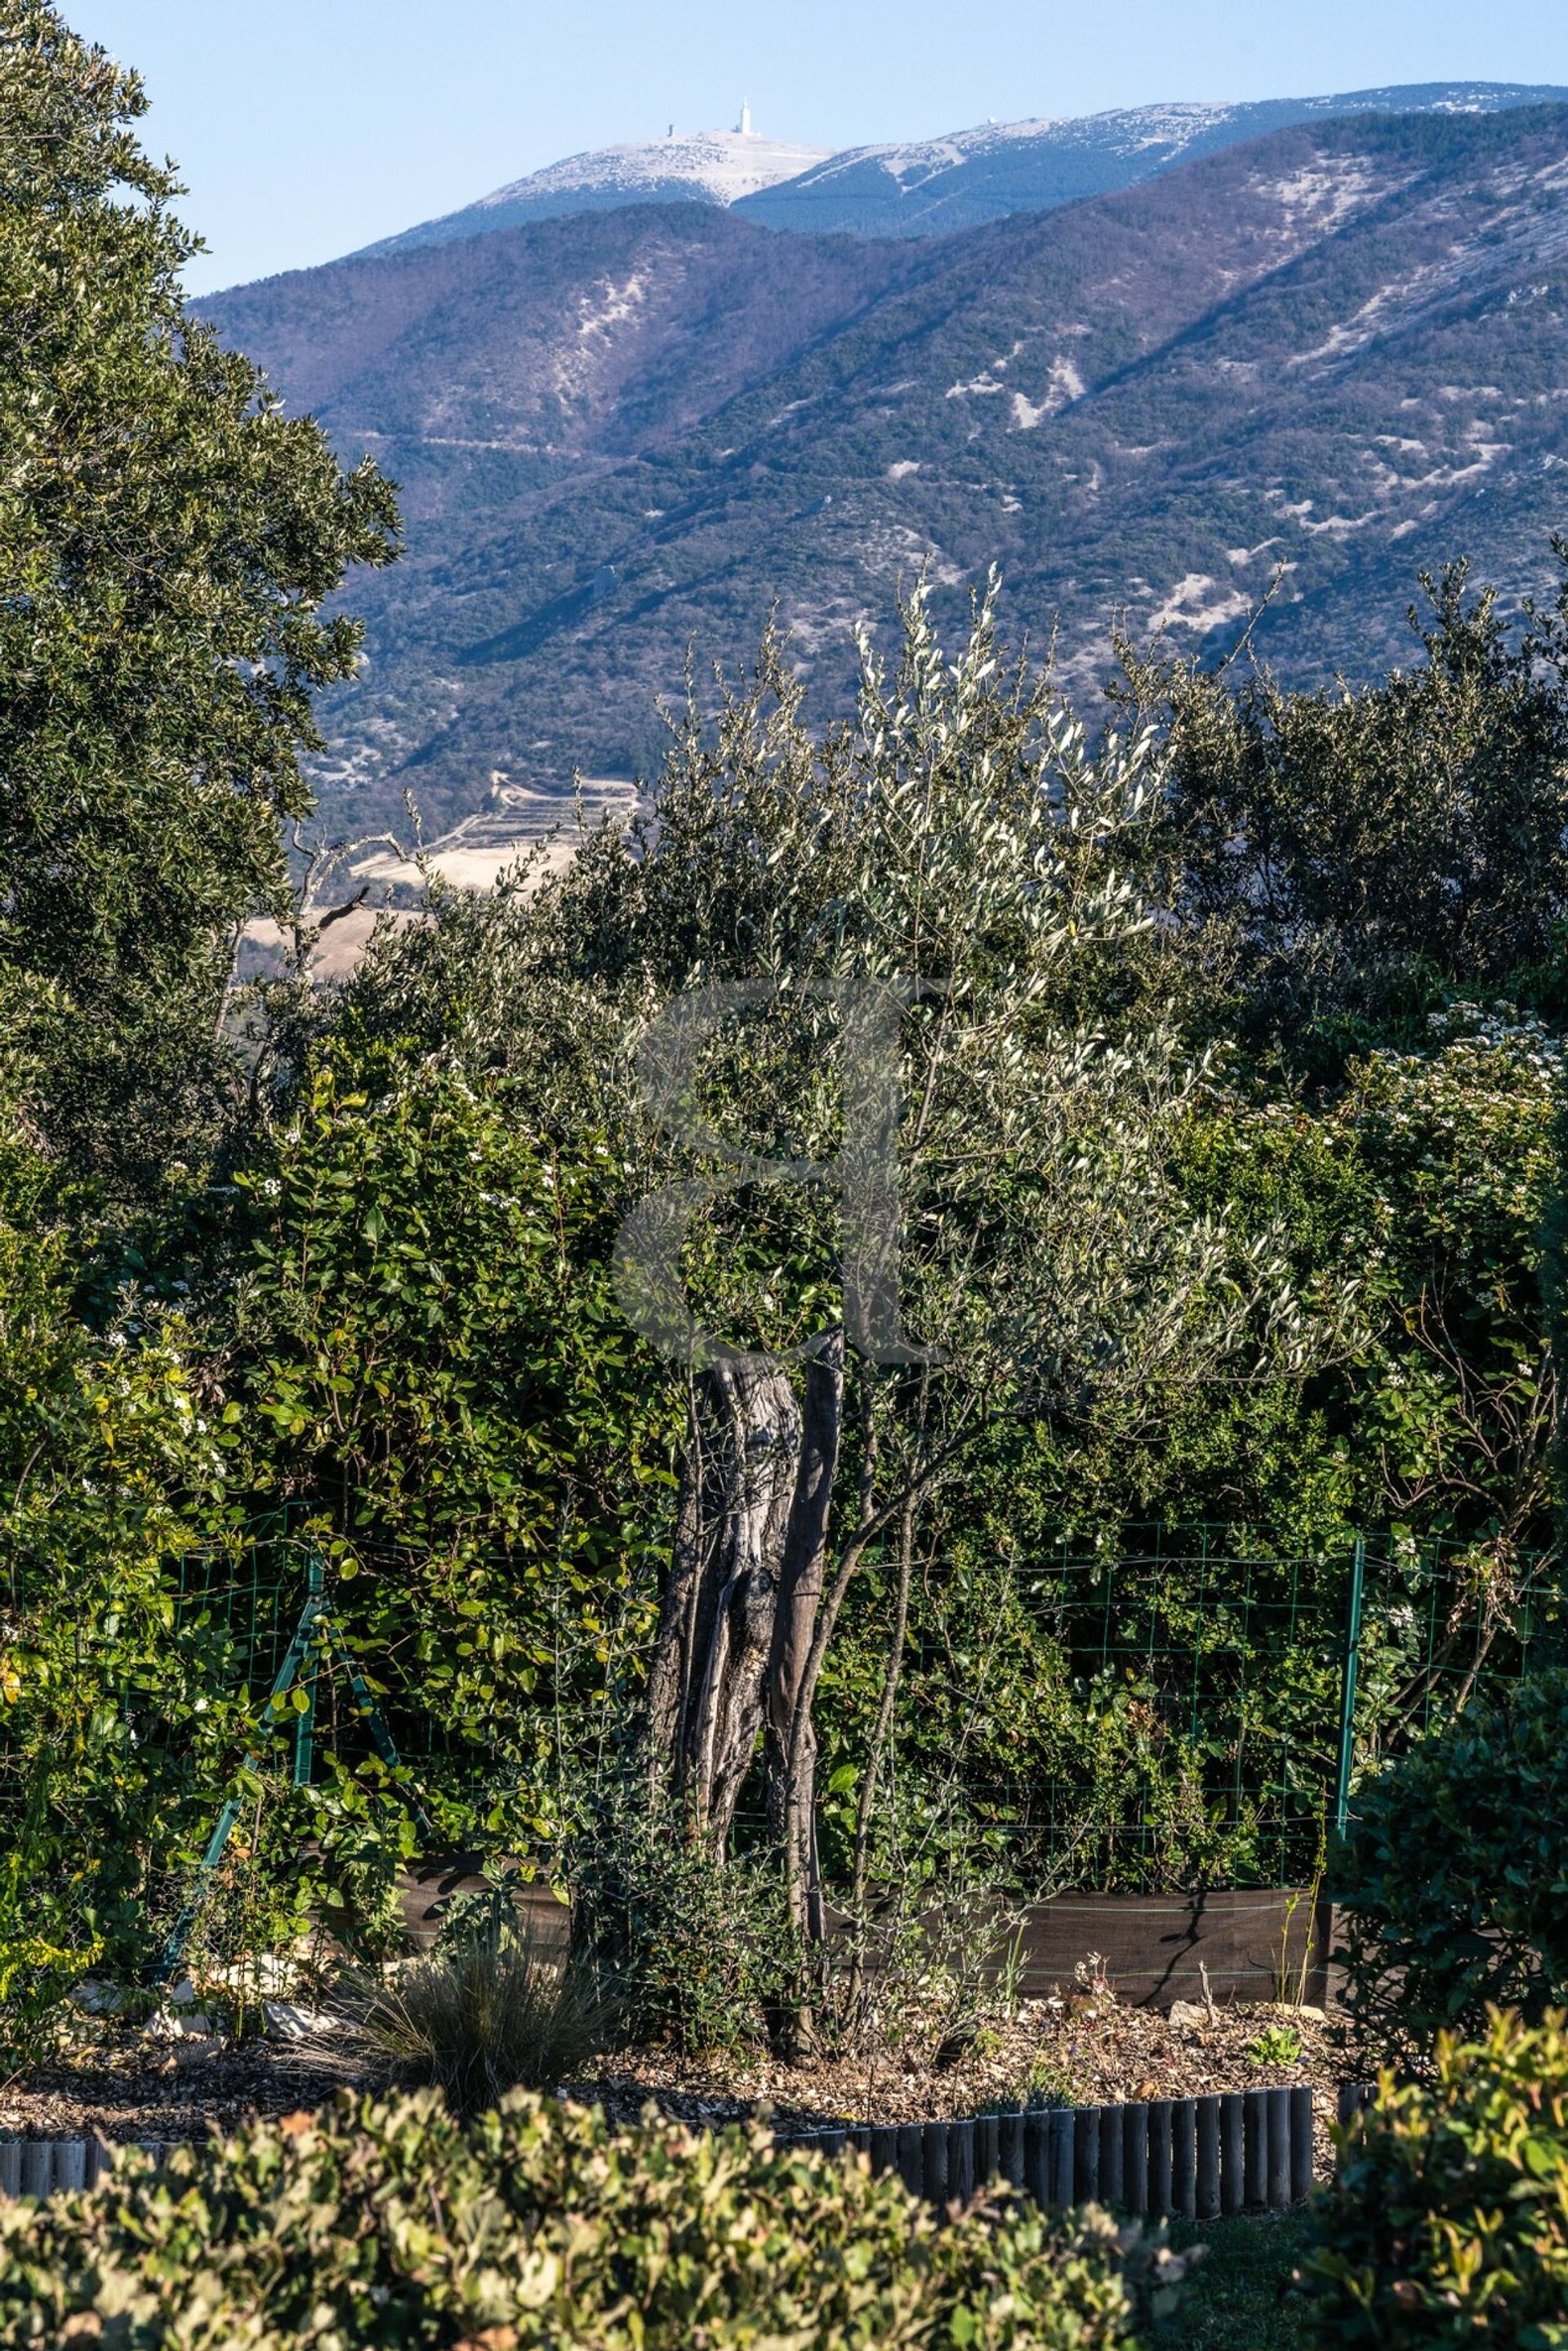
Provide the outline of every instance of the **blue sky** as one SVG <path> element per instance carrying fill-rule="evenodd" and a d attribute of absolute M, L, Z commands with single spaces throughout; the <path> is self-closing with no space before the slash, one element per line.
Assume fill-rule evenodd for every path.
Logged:
<path fill-rule="evenodd" d="M 197 290 L 323 260 L 456 205 L 569 152 L 732 120 L 747 95 L 759 130 L 828 147 L 938 133 L 994 117 L 1076 113 L 1169 99 L 1249 99 L 1458 78 L 1568 84 L 1568 0 L 63 0 L 70 22 L 146 75 L 153 102 L 147 141 L 179 160 L 191 192 L 183 211 L 213 249 L 191 272 Z"/>

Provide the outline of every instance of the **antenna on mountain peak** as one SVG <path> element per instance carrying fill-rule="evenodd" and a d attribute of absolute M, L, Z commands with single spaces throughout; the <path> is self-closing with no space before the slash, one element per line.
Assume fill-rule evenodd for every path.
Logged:
<path fill-rule="evenodd" d="M 736 127 L 737 135 L 747 136 L 754 135 L 749 99 L 743 99 L 738 123 Z"/>

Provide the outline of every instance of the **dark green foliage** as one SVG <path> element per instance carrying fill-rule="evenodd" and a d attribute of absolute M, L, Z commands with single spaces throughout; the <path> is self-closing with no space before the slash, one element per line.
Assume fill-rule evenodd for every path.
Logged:
<path fill-rule="evenodd" d="M 1312 2293 L 1306 2330 L 1317 2351 L 1452 2351 L 1479 2343 L 1527 2351 L 1556 2351 L 1568 2335 L 1568 2032 L 1560 2012 L 1531 2030 L 1511 2014 L 1494 2014 L 1473 2041 L 1440 2040 L 1429 2081 L 1399 2088 L 1385 2074 L 1377 2102 L 1353 2133 L 1339 2183 L 1313 2207 L 1304 2275 Z"/>
<path fill-rule="evenodd" d="M 180 1553 L 204 1535 L 221 1538 L 225 1519 L 223 1458 L 193 1384 L 189 1325 L 178 1303 L 132 1290 L 111 1304 L 106 1329 L 84 1328 L 72 1294 L 80 1273 L 80 1233 L 61 1202 L 60 1171 L 41 1151 L 14 1096 L 17 1071 L 5 1070 L 10 1097 L 0 1093 L 0 1460 L 5 1495 L 0 1544 L 0 2043 L 24 2043 L 60 1991 L 112 1951 L 145 1949 L 148 1855 L 176 1850 L 191 1829 L 191 1801 L 220 1772 L 243 1720 L 235 1657 L 219 1633 L 171 1641 L 169 1588 Z M 173 1742 L 139 1735 L 169 1720 L 182 1726 Z"/>
<path fill-rule="evenodd" d="M 0 560 L 7 588 L 0 615 L 0 994 L 39 1042 L 38 1115 L 55 1146 L 137 1188 L 157 1183 L 169 1155 L 210 1148 L 235 1073 L 216 1037 L 235 927 L 254 912 L 282 907 L 286 876 L 279 822 L 309 808 L 298 758 L 316 745 L 311 695 L 353 672 L 359 636 L 351 621 L 320 612 L 350 562 L 383 563 L 392 555 L 396 519 L 389 488 L 369 464 L 345 478 L 312 421 L 286 418 L 254 368 L 185 318 L 178 274 L 194 246 L 169 211 L 178 185 L 137 147 L 131 126 L 146 105 L 139 80 L 69 34 L 46 0 L 6 0 L 0 22 Z"/>
<path fill-rule="evenodd" d="M 769 1855 L 742 1851 L 716 1867 L 677 1803 L 618 1785 L 588 1802 L 567 1842 L 563 1858 L 573 1893 L 573 1934 L 584 1961 L 619 1990 L 623 2027 L 631 2040 L 662 2043 L 686 2055 L 761 2045 L 797 1954 Z"/>
<path fill-rule="evenodd" d="M 1541 1313 L 1542 1221 L 1558 1176 L 1554 1131 L 1564 1057 L 1553 1028 L 1501 1002 L 1487 1009 L 1459 1001 L 1427 1016 L 1404 1050 L 1388 1044 L 1349 1060 L 1331 1090 L 1270 1071 L 1241 1083 L 1192 1126 L 1186 1175 L 1198 1199 L 1244 1227 L 1271 1224 L 1320 1313 L 1343 1312 L 1334 1359 L 1304 1385 L 1245 1392 L 1179 1426 L 1170 1456 L 1140 1472 L 1176 1484 L 1183 1514 L 1274 1519 L 1291 1547 L 1347 1524 L 1440 1535 L 1498 1552 L 1551 1543 L 1549 1458 L 1558 1391 Z"/>
<path fill-rule="evenodd" d="M 245 1202 L 223 1424 L 236 1471 L 255 1491 L 302 1497 L 328 1525 L 349 1624 L 416 1753 L 435 1745 L 421 1781 L 455 1846 L 498 1838 L 517 1854 L 547 1847 L 576 1806 L 587 1758 L 622 1733 L 665 1538 L 678 1398 L 618 1312 L 608 1264 L 623 1176 L 617 1155 L 580 1122 L 565 1144 L 539 1133 L 512 1087 L 473 1082 L 453 1058 L 379 1052 L 329 1057 L 267 1153 L 239 1176 Z"/>
<path fill-rule="evenodd" d="M 969 1526 L 955 1506 L 930 1531 L 952 1563 L 923 1577 L 911 1610 L 893 1757 L 893 1784 L 874 1811 L 872 1876 L 941 1886 L 952 1876 L 1000 1879 L 1030 1896 L 1068 1886 L 1149 1892 L 1311 1874 L 1321 1835 L 1312 1764 L 1333 1714 L 1337 1680 L 1322 1634 L 1342 1610 L 1345 1561 L 1238 1561 L 1217 1546 L 1205 1559 L 1202 1531 L 1122 1525 L 1099 1558 L 1090 1537 L 1051 1556 L 1050 1533 L 1026 1512 L 1000 1553 L 993 1523 Z M 867 1744 L 885 1672 L 892 1595 L 885 1568 L 870 1583 L 846 1625 L 826 1684 L 821 1837 L 826 1865 L 836 1881 L 851 1872 Z M 1016 1458 L 1032 1467 L 1041 1454 L 1023 1447 Z M 1239 1789 L 1236 1761 L 1249 1758 Z M 1053 1493 L 1040 1513 L 1062 1507 Z"/>
<path fill-rule="evenodd" d="M 586 1135 L 569 1164 L 453 1070 L 382 1060 L 373 1101 L 324 1074 L 241 1178 L 222 1260 L 227 1286 L 217 1331 L 180 1298 L 132 1300 L 96 1341 L 71 1313 L 69 1238 L 47 1228 L 44 1163 L 16 1136 L 0 1242 L 12 1266 L 0 1352 L 0 1444 L 18 1487 L 7 1523 L 9 1586 L 0 1633 L 0 1817 L 6 1823 L 0 2001 L 89 1965 L 143 1966 L 171 1921 L 277 1660 L 248 1646 L 246 1577 L 276 1586 L 285 1638 L 303 1604 L 308 1552 L 326 1559 L 333 1609 L 416 1768 L 421 1798 L 450 1844 L 547 1855 L 579 1798 L 584 1761 L 621 1734 L 652 1603 L 669 1483 L 669 1409 L 608 1297 L 606 1161 Z M 224 1959 L 296 1932 L 307 1903 L 366 1950 L 384 1940 L 390 1878 L 413 1847 L 408 1792 L 392 1793 L 328 1658 L 314 1784 L 288 1785 L 288 1713 L 245 1784 L 247 1820 L 201 1928 L 205 1955 Z"/>
<path fill-rule="evenodd" d="M 614 2131 L 601 2117 L 518 2093 L 463 2134 L 431 2093 L 386 2105 L 341 2095 L 328 2116 L 256 2127 L 203 2154 L 182 2151 L 156 2179 L 132 2158 L 91 2197 L 0 2210 L 0 2335 L 19 2351 L 89 2338 L 119 2351 L 295 2351 L 301 2343 L 383 2351 L 463 2344 L 497 2351 L 740 2351 L 763 2342 L 815 2351 L 886 2345 L 888 2351 L 1101 2351 L 1133 2343 L 1141 2308 L 1167 2304 L 1182 2267 L 1159 2243 L 1093 2212 L 1050 2217 L 1012 2205 L 946 2220 L 854 2159 L 769 2151 L 768 2134 L 737 2129 L 695 2137 L 675 2126 Z"/>
<path fill-rule="evenodd" d="M 694 794 L 674 810 L 664 863 L 633 870 L 608 834 L 536 919 L 516 901 L 437 903 L 432 923 L 383 946 L 313 1044 L 297 1095 L 252 1150 L 223 1220 L 181 1240 L 193 1306 L 161 1274 L 102 1348 L 71 1312 L 69 1232 L 50 1238 L 44 1361 L 19 1360 L 5 1445 L 28 1563 L 5 1634 L 18 1699 L 5 1714 L 5 1798 L 34 1888 L 46 1887 L 57 1966 L 145 1958 L 241 1751 L 243 1662 L 217 1634 L 170 1640 L 178 1552 L 266 1504 L 314 1525 L 329 1556 L 334 1596 L 444 1837 L 552 1864 L 591 1788 L 612 1781 L 632 1719 L 668 1522 L 679 1393 L 620 1319 L 607 1270 L 617 1215 L 650 1181 L 645 1140 L 627 1129 L 622 1036 L 649 982 L 674 984 L 720 907 L 727 936 L 756 920 L 764 861 L 738 854 L 784 789 L 748 768 L 721 860 L 710 836 L 718 815 Z M 1454 1006 L 1404 1050 L 1364 1053 L 1313 1093 L 1267 1058 L 1197 1093 L 1172 1138 L 1168 1179 L 1194 1213 L 1281 1253 L 1310 1316 L 1333 1334 L 1314 1374 L 1171 1389 L 1154 1444 L 1113 1411 L 998 1422 L 921 1514 L 888 1749 L 869 1801 L 866 1761 L 885 1686 L 897 1606 L 894 1546 L 878 1544 L 849 1601 L 823 1687 L 821 1840 L 831 1874 L 946 1883 L 957 1869 L 1049 1882 L 1064 1854 L 1079 1883 L 1159 1886 L 1274 1876 L 1285 1851 L 1311 1870 L 1333 1761 L 1348 1528 L 1408 1530 L 1411 1568 L 1380 1583 L 1364 1647 L 1362 1742 L 1400 1741 L 1427 1708 L 1425 1543 L 1446 1540 L 1460 1626 L 1490 1625 L 1507 1655 L 1519 1560 L 1548 1531 L 1545 1450 L 1554 1405 L 1534 1285 L 1560 1057 L 1552 1032 L 1515 1014 Z M 282 1933 L 307 1896 L 371 1949 L 389 1876 L 413 1836 L 408 1811 L 327 1719 L 311 1791 L 288 1790 L 281 1746 L 249 1796 L 260 1821 L 211 1913 L 212 1942 Z M 649 1852 L 646 2024 L 694 2041 L 756 2032 L 779 1969 L 764 1922 L 683 1880 L 680 1846 Z M 67 1476 L 83 1392 L 113 1367 L 175 1416 L 139 1418 L 134 1541 Z M 768 1220 L 741 1202 L 706 1280 L 793 1312 Z M 1250 1522 L 1199 1557 L 1171 1539 L 1156 1577 L 1132 1566 L 1154 1519 Z M 15 1234 L 50 1230 L 46 1165 L 16 1130 Z M 773 1107 L 743 1061 L 725 1114 L 749 1138 Z M 1051 1566 L 1065 1529 L 1085 1565 L 1058 1594 Z M 1155 985 L 1137 949 L 1124 1001 Z M 37 1952 L 38 1896 L 15 1953 Z"/>
<path fill-rule="evenodd" d="M 1186 1196 L 1244 1232 L 1274 1229 L 1302 1294 L 1342 1334 L 1312 1376 L 1178 1394 L 1156 1445 L 1132 1443 L 1113 1417 L 1102 1434 L 1042 1423 L 996 1431 L 965 1483 L 923 1520 L 896 1750 L 902 1811 L 880 1815 L 879 1852 L 937 1855 L 947 1837 L 1026 1855 L 1043 1872 L 1064 1848 L 1080 1884 L 1155 1887 L 1312 1874 L 1333 1771 L 1353 1531 L 1373 1534 L 1358 1724 L 1360 1755 L 1394 1750 L 1458 1697 L 1479 1648 L 1481 1675 L 1518 1671 L 1521 1582 L 1552 1531 L 1547 1456 L 1557 1401 L 1537 1293 L 1541 1214 L 1557 1176 L 1553 1133 L 1563 1060 L 1555 1034 L 1536 1021 L 1458 1008 L 1427 1025 L 1419 1049 L 1358 1059 L 1335 1093 L 1303 1097 L 1275 1078 L 1208 1094 L 1179 1142 Z M 824 1803 L 824 1846 L 837 1865 L 852 1841 L 862 1760 L 882 1687 L 897 1584 L 888 1559 L 852 1608 L 830 1675 L 825 1780 L 844 1779 Z"/>
<path fill-rule="evenodd" d="M 1243 957 L 1244 982 L 1298 1050 L 1301 1025 L 1336 1014 L 1399 1019 L 1448 989 L 1494 989 L 1554 960 L 1568 901 L 1568 707 L 1563 674 L 1568 596 L 1521 636 L 1505 631 L 1491 590 L 1469 597 L 1464 565 L 1424 584 L 1432 608 L 1422 632 L 1424 661 L 1358 693 L 1289 694 L 1265 672 L 1237 685 L 1225 674 L 1132 663 L 1132 690 L 1167 730 L 1172 762 L 1168 813 L 1188 919 L 1219 926 Z"/>
<path fill-rule="evenodd" d="M 1421 1741 L 1356 1791 L 1353 1827 L 1333 1878 L 1346 1938 L 1344 1997 L 1358 2043 L 1382 2055 L 1424 2058 L 1439 2029 L 1470 2034 L 1481 2029 L 1489 2004 L 1513 2006 L 1533 2021 L 1568 1995 L 1568 1675 L 1559 1670 L 1525 1682 L 1511 1698 L 1476 1703 L 1442 1731 Z"/>
<path fill-rule="evenodd" d="M 454 1058 L 381 1050 L 358 1058 L 329 1049 L 237 1182 L 244 1203 L 230 1238 L 235 1272 L 225 1427 L 256 1489 L 309 1495 L 352 1543 L 504 1549 L 531 1562 L 557 1561 L 593 1578 L 637 1564 L 640 1510 L 667 1475 L 667 1409 L 650 1389 L 650 1364 L 614 1304 L 608 1263 L 625 1176 L 604 1137 L 578 1124 L 565 1140 L 539 1131 L 512 1088 L 477 1084 Z"/>
<path fill-rule="evenodd" d="M 640 1975 L 640 2025 L 688 2043 L 755 2035 L 790 1954 L 748 1859 L 713 1870 L 680 1822 L 621 1822 L 607 1844 L 596 1808 L 626 1781 L 673 1502 L 683 1395 L 666 1364 L 631 1335 L 610 1255 L 626 1207 L 695 1162 L 650 1131 L 629 1051 L 641 1023 L 692 978 L 763 966 L 787 982 L 780 1006 L 716 1040 L 704 1081 L 717 1125 L 743 1147 L 826 1164 L 841 1143 L 841 1049 L 824 983 L 853 959 L 940 982 L 907 1009 L 901 1311 L 940 1370 L 875 1376 L 855 1362 L 831 1540 L 850 1563 L 820 1693 L 819 1848 L 835 1891 L 1079 1879 L 1172 1886 L 1268 1876 L 1320 1850 L 1351 1537 L 1365 1530 L 1378 1570 L 1363 1644 L 1362 1755 L 1466 1692 L 1464 1646 L 1516 1670 L 1530 1555 L 1551 1539 L 1555 1367 L 1540 1312 L 1541 1214 L 1555 1181 L 1568 604 L 1510 638 L 1452 572 L 1408 674 L 1360 692 L 1291 694 L 1234 667 L 1135 673 L 1155 735 L 1103 750 L 984 632 L 950 669 L 923 618 L 859 733 L 823 734 L 779 642 L 713 723 L 679 727 L 655 816 L 591 835 L 571 872 L 484 905 L 442 895 L 319 1003 L 256 1006 L 249 1099 L 223 1037 L 228 936 L 283 879 L 313 694 L 349 681 L 353 634 L 321 616 L 350 560 L 388 551 L 386 486 L 280 413 L 248 365 L 180 316 L 172 188 L 130 141 L 141 94 L 33 3 L 0 19 L 0 544 L 19 582 L 0 621 L 0 1996 L 12 2018 L 89 1964 L 145 1961 L 226 1791 L 246 1813 L 200 1929 L 202 1956 L 296 1931 L 308 1904 L 371 1951 L 413 1839 L 416 1792 L 442 1842 L 575 1869 L 598 1948 Z M 654 211 L 358 266 L 312 394 L 336 429 L 389 426 L 421 469 L 422 577 L 355 694 L 417 744 L 429 674 L 459 713 L 423 771 L 445 791 L 474 772 L 475 728 L 539 690 L 621 745 L 716 577 L 748 653 L 768 591 L 809 618 L 875 543 L 957 549 L 959 571 L 1094 511 L 1094 609 L 1212 561 L 1215 468 L 1200 402 L 1231 397 L 1219 359 L 1272 372 L 1291 456 L 1267 528 L 1231 486 L 1218 501 L 1236 545 L 1298 561 L 1304 644 L 1346 541 L 1307 524 L 1318 426 L 1338 429 L 1312 353 L 1403 272 L 1483 263 L 1509 172 L 1534 189 L 1521 217 L 1552 219 L 1565 118 L 1296 131 L 1252 160 L 1222 160 L 1182 186 L 944 249 L 888 254 L 770 240 L 723 371 L 694 375 L 678 329 L 689 299 L 717 309 L 759 241 L 742 223 Z M 701 1311 L 726 1330 L 796 1343 L 837 1313 L 837 1207 L 831 1186 L 727 1191 L 685 1268 Z M 271 1664 L 238 1604 L 245 1528 L 272 1513 L 266 1574 L 298 1606 L 308 1545 L 402 1749 L 400 1785 L 324 1664 L 314 1779 L 291 1786 L 277 1729 L 254 1748 L 250 1721 Z M 562 331 L 580 341 L 583 274 L 645 273 L 673 356 L 635 394 L 580 411 L 556 373 Z M 436 454 L 418 424 L 454 272 L 534 339 Z M 1472 323 L 1427 317 L 1410 431 L 1453 465 L 1482 427 L 1437 396 L 1477 345 Z M 517 578 L 479 580 L 453 559 L 460 514 L 528 499 Z M 1496 319 L 1526 401 L 1561 333 L 1555 295 Z M 1116 535 L 1150 469 L 1124 445 L 1186 451 L 1156 538 Z M 1083 399 L 1027 419 L 1046 382 L 1028 371 L 1074 323 Z M 1323 238 L 1281 190 L 1315 171 L 1353 209 Z M 261 289 L 225 312 L 277 338 L 285 378 L 289 288 Z M 1249 287 L 1234 277 L 1236 221 L 1270 257 Z M 1348 587 L 1332 627 L 1381 640 Z"/>
<path fill-rule="evenodd" d="M 1551 1363 L 1560 1365 L 1568 1361 L 1568 1099 L 1560 1100 L 1552 1133 L 1555 1176 L 1542 1217 L 1539 1267 L 1544 1341 Z M 1560 1547 L 1568 1530 L 1568 1437 L 1560 1416 L 1554 1429 L 1552 1463 L 1556 1510 L 1554 1532 Z"/>

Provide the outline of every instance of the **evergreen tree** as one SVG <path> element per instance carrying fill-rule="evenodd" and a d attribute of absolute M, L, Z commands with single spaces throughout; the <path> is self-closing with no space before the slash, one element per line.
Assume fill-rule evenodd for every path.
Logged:
<path fill-rule="evenodd" d="M 391 488 L 368 462 L 345 476 L 314 419 L 287 417 L 256 369 L 185 316 L 179 275 L 197 246 L 170 211 L 178 183 L 141 151 L 131 127 L 147 104 L 139 78 L 75 37 L 46 0 L 0 0 L 0 998 L 34 1053 L 33 1114 L 49 1145 L 125 1192 L 144 1188 L 171 1153 L 200 1157 L 217 1131 L 235 1070 L 220 1033 L 235 931 L 254 911 L 282 905 L 287 880 L 280 822 L 309 809 L 299 756 L 318 745 L 310 697 L 354 668 L 358 629 L 322 610 L 351 563 L 390 560 L 398 524 Z"/>

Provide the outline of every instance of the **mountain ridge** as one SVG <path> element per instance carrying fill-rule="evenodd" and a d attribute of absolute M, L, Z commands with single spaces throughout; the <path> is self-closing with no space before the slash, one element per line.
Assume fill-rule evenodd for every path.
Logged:
<path fill-rule="evenodd" d="M 743 200 L 740 209 L 765 226 L 821 234 L 842 232 L 869 236 L 908 236 L 954 233 L 1020 210 L 1048 209 L 1137 183 L 1163 170 L 1300 123 L 1358 114 L 1487 112 L 1568 100 L 1568 89 L 1553 86 L 1451 82 L 1400 86 L 1322 96 L 1249 102 L 1177 102 L 1078 117 L 980 126 L 943 139 L 848 150 Z"/>
<path fill-rule="evenodd" d="M 1051 214 L 1023 214 L 948 237 L 882 241 L 777 235 L 713 205 L 626 207 L 274 281 L 202 306 L 294 399 L 317 407 L 347 457 L 369 446 L 403 483 L 411 553 L 392 573 L 355 583 L 350 601 L 368 620 L 368 668 L 325 712 L 335 749 L 319 772 L 331 817 L 389 816 L 412 786 L 438 822 L 459 820 L 510 789 L 565 792 L 574 766 L 601 778 L 648 768 L 661 746 L 655 700 L 684 692 L 687 643 L 734 669 L 776 605 L 819 708 L 843 708 L 858 624 L 885 625 L 896 589 L 924 570 L 950 624 L 991 562 L 1002 566 L 1009 633 L 1057 643 L 1061 674 L 1086 691 L 1105 675 L 1115 625 L 1197 653 L 1228 649 L 1280 572 L 1254 642 L 1295 678 L 1371 674 L 1400 656 L 1416 570 L 1469 550 L 1512 599 L 1549 585 L 1568 452 L 1568 106 L 1486 115 L 1373 117 L 1297 126 Z"/>
<path fill-rule="evenodd" d="M 451 213 L 385 237 L 345 258 L 385 257 L 425 244 L 453 242 L 580 210 L 608 209 L 630 203 L 697 201 L 735 207 L 763 226 L 799 232 L 895 238 L 951 234 L 1020 210 L 1044 210 L 1136 183 L 1164 169 L 1303 121 L 1365 112 L 1476 112 L 1568 101 L 1568 87 L 1447 81 L 1308 98 L 1240 102 L 1176 101 L 1082 116 L 987 123 L 932 139 L 828 151 L 771 140 L 745 127 L 625 144 L 565 158 Z"/>

